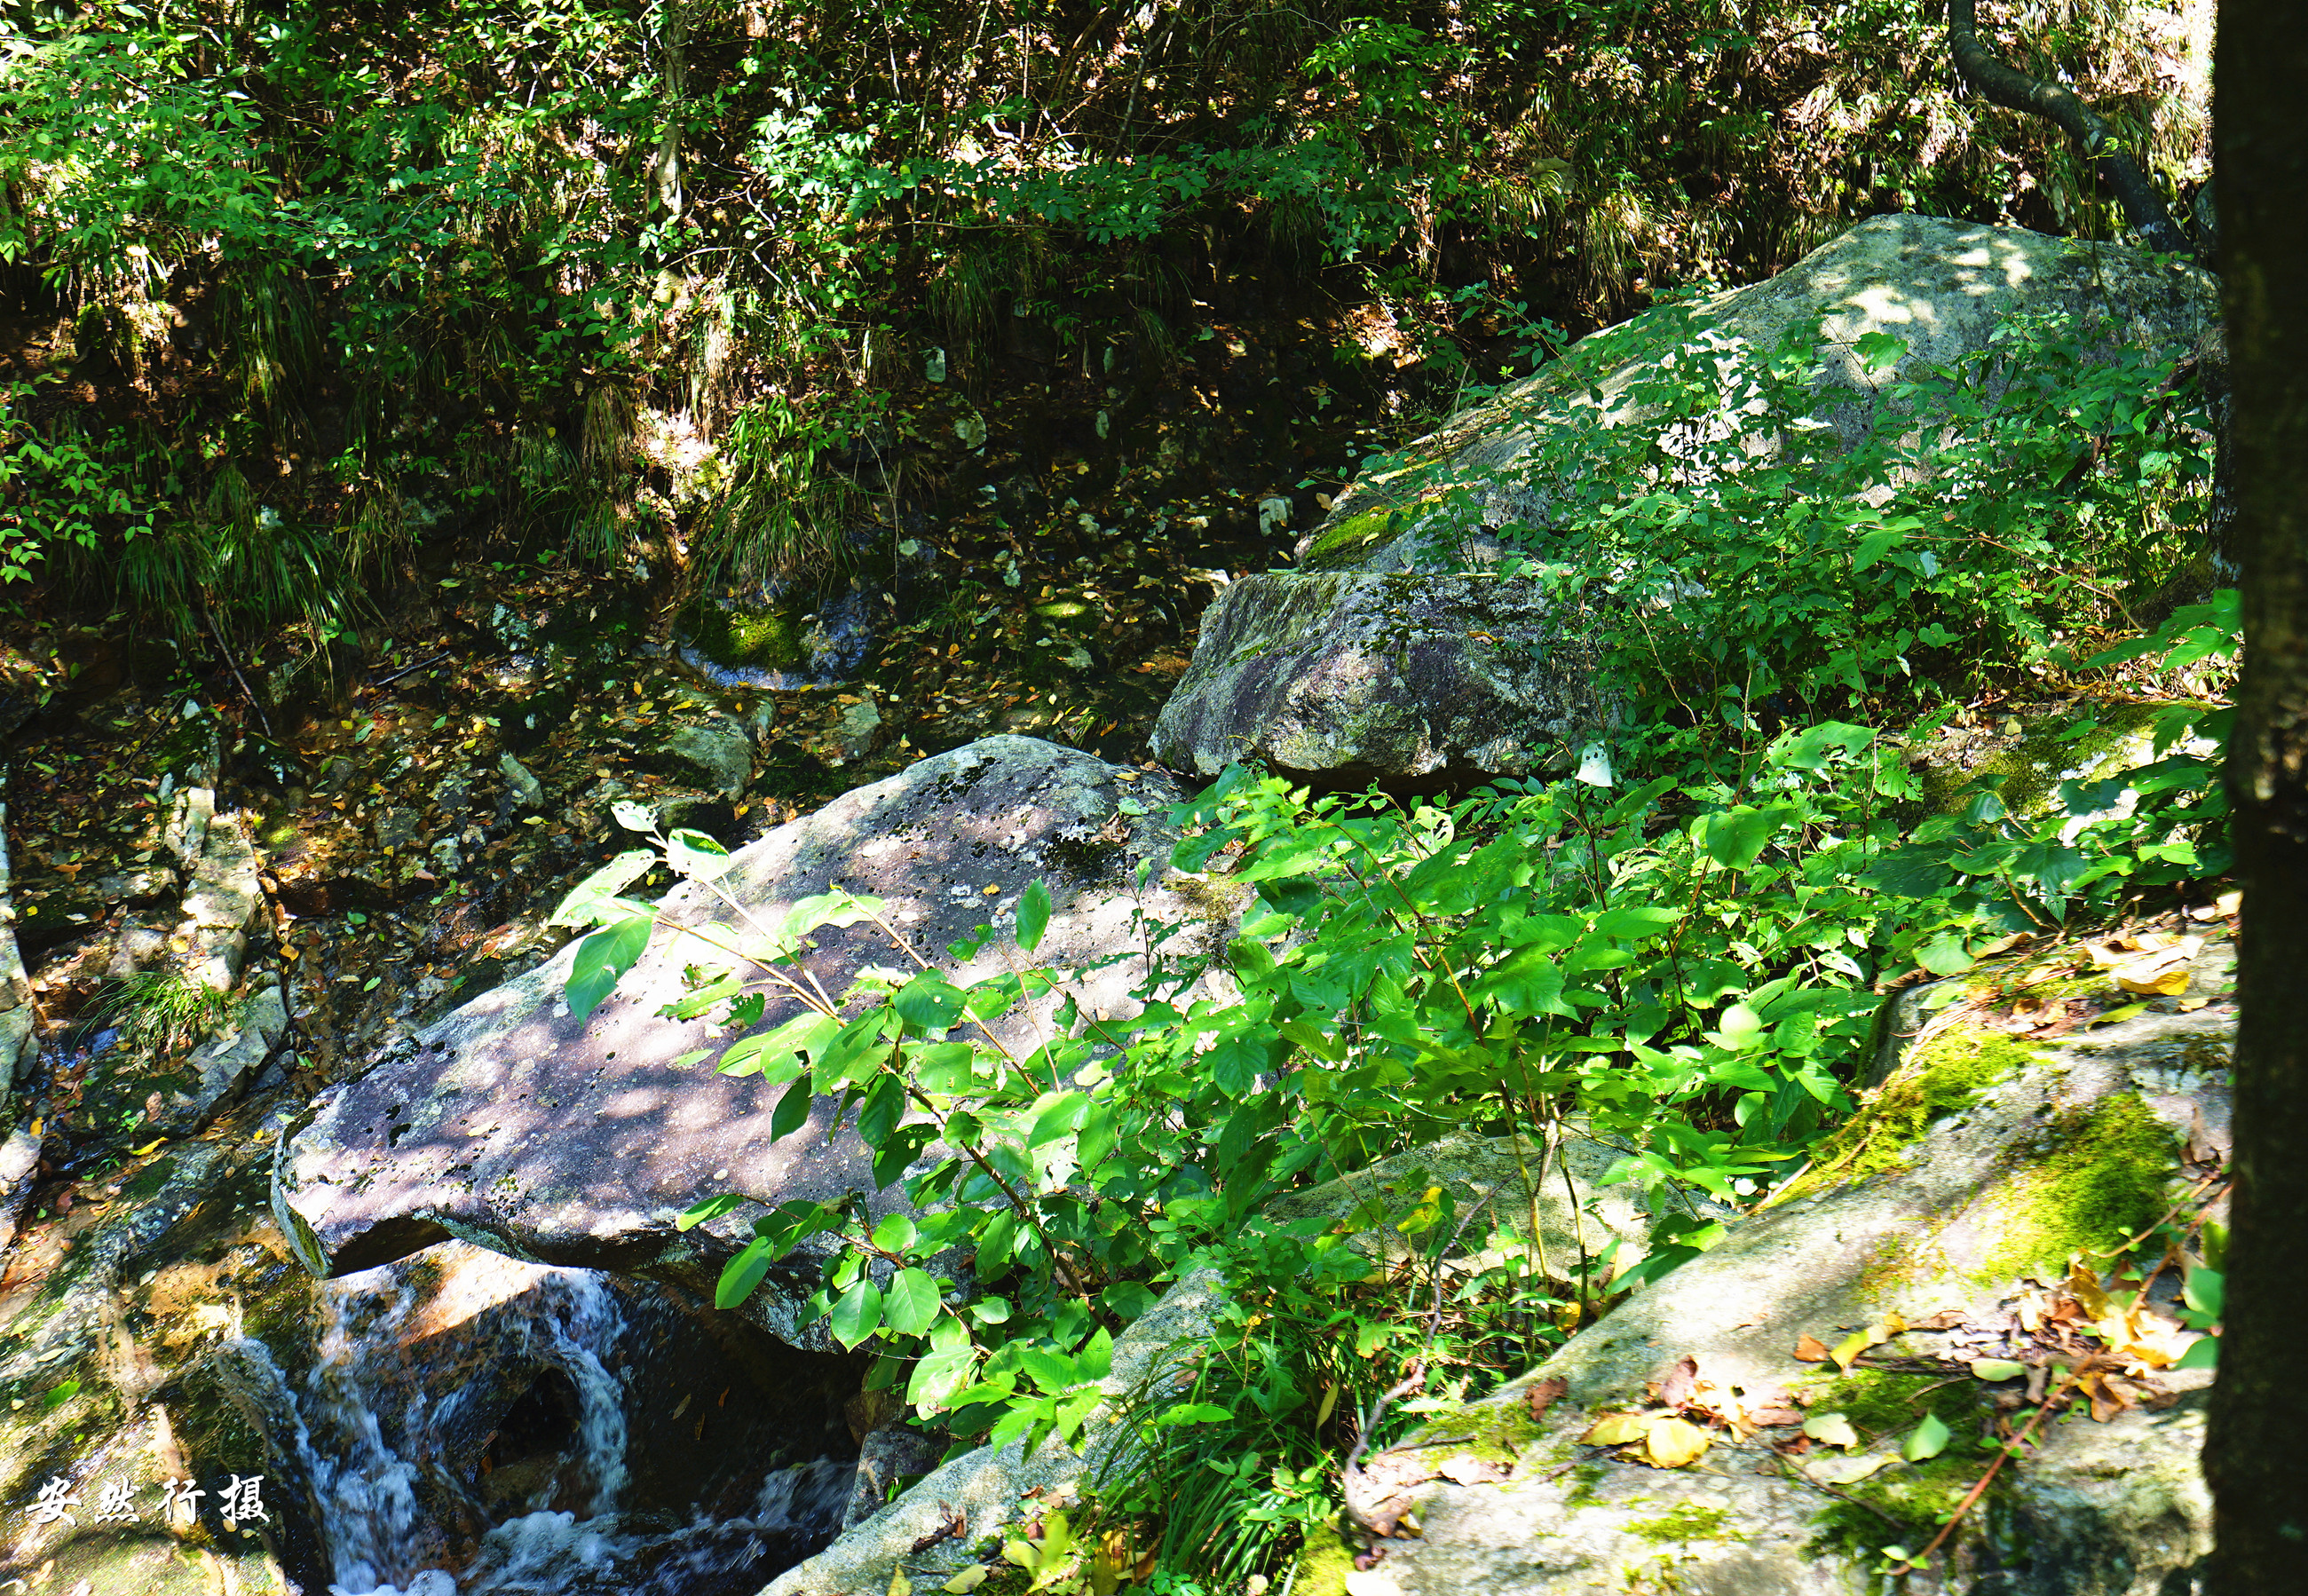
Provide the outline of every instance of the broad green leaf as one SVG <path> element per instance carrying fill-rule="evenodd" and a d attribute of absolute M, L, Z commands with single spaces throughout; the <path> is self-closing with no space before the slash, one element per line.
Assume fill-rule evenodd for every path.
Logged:
<path fill-rule="evenodd" d="M 1873 331 L 1862 334 L 1853 341 L 1853 349 L 1869 377 L 1880 376 L 1892 370 L 1908 350 L 1908 343 L 1896 336 L 1879 331 Z"/>
<path fill-rule="evenodd" d="M 2216 1320 L 2224 1313 L 2225 1273 L 2208 1267 L 2199 1266 L 2187 1272 L 2183 1289 L 2183 1298 L 2189 1307 Z"/>
<path fill-rule="evenodd" d="M 551 926 L 578 928 L 599 923 L 605 912 L 610 920 L 628 918 L 624 910 L 608 911 L 606 905 L 624 902 L 618 895 L 653 867 L 658 857 L 648 850 L 623 851 L 566 893 L 548 922 Z"/>
<path fill-rule="evenodd" d="M 1258 1074 L 1267 1062 L 1264 1050 L 1243 1037 L 1234 1037 L 1224 1040 L 1202 1057 L 1201 1062 L 1208 1070 L 1210 1081 L 1229 1099 L 1241 1100 L 1254 1088 Z"/>
<path fill-rule="evenodd" d="M 980 1234 L 976 1257 L 976 1271 L 980 1281 L 993 1281 L 1006 1272 L 1012 1261 L 1017 1221 L 1014 1212 L 1005 1209 L 995 1213 Z"/>
<path fill-rule="evenodd" d="M 774 1261 L 774 1249 L 767 1240 L 757 1238 L 729 1260 L 723 1269 L 717 1284 L 715 1300 L 717 1308 L 726 1311 L 740 1306 L 761 1282 Z"/>
<path fill-rule="evenodd" d="M 1634 939 L 1653 935 L 1675 926 L 1683 919 L 1683 910 L 1675 908 L 1649 905 L 1622 905 L 1608 910 L 1598 918 L 1594 926 L 1595 934 L 1605 936 Z"/>
<path fill-rule="evenodd" d="M 1052 899 L 1045 883 L 1038 879 L 1029 884 L 1020 900 L 1016 918 L 1016 944 L 1022 953 L 1032 953 L 1038 948 L 1045 934 L 1052 910 Z"/>
<path fill-rule="evenodd" d="M 779 1140 L 800 1129 L 808 1119 L 814 1098 L 810 1082 L 805 1078 L 797 1081 L 781 1096 L 773 1111 L 771 1126 L 772 1141 Z"/>
<path fill-rule="evenodd" d="M 803 937 L 826 926 L 847 927 L 879 913 L 885 906 L 883 900 L 839 892 L 811 896 L 797 902 L 784 918 L 779 928 L 787 938 Z"/>
<path fill-rule="evenodd" d="M 897 1333 L 910 1335 L 923 1333 L 940 1315 L 941 1290 L 932 1276 L 917 1267 L 899 1270 L 891 1281 L 883 1304 L 883 1321 Z"/>
<path fill-rule="evenodd" d="M 829 1327 L 833 1337 L 847 1350 L 853 1350 L 874 1333 L 883 1322 L 883 1303 L 881 1290 L 868 1278 L 859 1278 L 836 1301 L 831 1313 Z"/>
<path fill-rule="evenodd" d="M 1235 1417 L 1234 1410 L 1219 1404 L 1205 1402 L 1184 1402 L 1172 1405 L 1151 1421 L 1158 1426 L 1173 1426 L 1224 1423 L 1231 1421 Z"/>
<path fill-rule="evenodd" d="M 1745 1003 L 1736 1003 L 1728 1006 L 1722 1014 L 1718 1031 L 1710 1034 L 1710 1039 L 1725 1048 L 1737 1053 L 1750 1050 L 1761 1045 L 1767 1027 L 1760 1014 Z"/>
<path fill-rule="evenodd" d="M 963 994 L 934 972 L 924 971 L 916 976 L 892 996 L 891 1002 L 899 1015 L 909 1029 L 920 1033 L 942 1031 L 951 1026 L 961 1014 L 967 1003 Z"/>
<path fill-rule="evenodd" d="M 1040 1107 L 1028 1141 L 1029 1147 L 1038 1147 L 1072 1134 L 1081 1125 L 1090 1102 L 1087 1093 L 1075 1091 L 1048 1096 Z"/>
<path fill-rule="evenodd" d="M 2203 1335 L 2193 1342 L 2183 1355 L 2172 1367 L 2176 1369 L 2217 1368 L 2219 1340 L 2212 1335 Z"/>
<path fill-rule="evenodd" d="M 729 1212 L 748 1203 L 752 1199 L 738 1194 L 722 1194 L 693 1204 L 676 1217 L 676 1230 L 685 1232 L 699 1224 Z"/>
<path fill-rule="evenodd" d="M 1985 1383 L 1995 1384 L 2020 1378 L 2026 1375 L 2026 1366 L 2015 1360 L 1996 1359 L 1972 1359 L 1968 1367 L 1975 1378 Z"/>
<path fill-rule="evenodd" d="M 659 1011 L 661 1017 L 683 1020 L 702 1014 L 741 991 L 743 983 L 734 975 L 709 983 Z M 723 1073 L 734 1073 L 728 1070 L 725 1065 Z"/>
<path fill-rule="evenodd" d="M 1934 1414 L 1927 1412 L 1902 1444 L 1901 1455 L 1910 1462 L 1919 1462 L 1935 1457 L 1944 1451 L 1951 1437 L 1948 1426 Z"/>
<path fill-rule="evenodd" d="M 1975 962 L 1969 953 L 1965 940 L 1959 933 L 1951 930 L 1942 932 L 1916 950 L 1916 958 L 1921 966 L 1934 975 L 1952 976 L 1970 968 Z"/>
<path fill-rule="evenodd" d="M 918 1410 L 934 1411 L 947 1405 L 957 1392 L 969 1380 L 977 1357 L 977 1350 L 965 1339 L 960 1345 L 934 1350 L 917 1362 L 907 1386 L 906 1400 Z"/>
<path fill-rule="evenodd" d="M 891 1213 L 877 1223 L 871 1234 L 872 1245 L 884 1252 L 901 1253 L 913 1245 L 919 1233 L 918 1228 L 910 1217 L 902 1213 Z"/>
<path fill-rule="evenodd" d="M 1114 1151 L 1117 1141 L 1116 1126 L 1117 1108 L 1111 1099 L 1095 1099 L 1083 1114 L 1077 1136 L 1075 1157 L 1085 1176 L 1094 1176 L 1098 1165 Z"/>
<path fill-rule="evenodd" d="M 958 1041 L 931 1044 L 913 1044 L 909 1053 L 916 1083 L 926 1092 L 958 1095 L 969 1091 L 974 1083 L 975 1050 L 969 1043 Z"/>
<path fill-rule="evenodd" d="M 1474 996 L 1493 998 L 1507 1013 L 1529 1015 L 1567 1013 L 1561 1000 L 1563 983 L 1562 971 L 1544 947 L 1529 946 L 1517 950 L 1486 972 L 1472 989 Z"/>
<path fill-rule="evenodd" d="M 612 994 L 619 979 L 639 960 L 648 945 L 654 922 L 650 919 L 635 917 L 591 934 L 579 945 L 564 991 L 572 1014 L 581 1020 L 587 1018 Z"/>
<path fill-rule="evenodd" d="M 1866 570 L 1879 560 L 1891 548 L 1901 540 L 1901 533 L 1889 530 L 1880 529 L 1869 532 L 1862 538 L 1853 556 L 1851 568 L 1856 573 Z"/>
<path fill-rule="evenodd" d="M 1315 1025 L 1303 1019 L 1295 1019 L 1284 1022 L 1278 1029 L 1282 1036 L 1317 1057 L 1329 1062 L 1339 1062 L 1346 1057 L 1346 1047 L 1342 1039 L 1324 1032 Z"/>
<path fill-rule="evenodd" d="M 885 1073 L 876 1077 L 866 1091 L 858 1109 L 857 1126 L 859 1136 L 870 1147 L 878 1148 L 887 1142 L 902 1119 L 907 1097 L 901 1081 Z"/>
<path fill-rule="evenodd" d="M 1777 829 L 1781 812 L 1743 806 L 1720 813 L 1704 816 L 1694 825 L 1704 825 L 1704 845 L 1709 858 L 1718 866 L 1742 871 L 1753 866 Z"/>
<path fill-rule="evenodd" d="M 702 831 L 684 828 L 672 831 L 667 841 L 667 860 L 678 873 L 693 880 L 711 880 L 728 870 L 734 857 L 719 841 Z"/>

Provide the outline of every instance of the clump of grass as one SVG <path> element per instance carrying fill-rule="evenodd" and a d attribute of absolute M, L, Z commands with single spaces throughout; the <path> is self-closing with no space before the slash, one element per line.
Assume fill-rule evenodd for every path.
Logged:
<path fill-rule="evenodd" d="M 99 1018 L 119 1030 L 121 1043 L 133 1052 L 160 1059 L 190 1048 L 230 1023 L 236 1005 L 228 994 L 171 970 L 140 972 L 124 979 L 99 1001 L 95 1012 Z"/>

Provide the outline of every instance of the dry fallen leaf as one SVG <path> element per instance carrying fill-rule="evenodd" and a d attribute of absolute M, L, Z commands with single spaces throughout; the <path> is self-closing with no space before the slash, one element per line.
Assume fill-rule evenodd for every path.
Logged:
<path fill-rule="evenodd" d="M 1644 1437 L 1650 1419 L 1639 1414 L 1614 1414 L 1605 1416 L 1595 1421 L 1580 1437 L 1582 1444 L 1601 1446 L 1622 1445 Z"/>
<path fill-rule="evenodd" d="M 1856 1448 L 1860 1443 L 1860 1437 L 1846 1415 L 1839 1411 L 1813 1413 L 1803 1421 L 1803 1434 L 1826 1445 L 1841 1447 L 1847 1451 Z"/>
<path fill-rule="evenodd" d="M 1798 1361 L 1815 1363 L 1829 1361 L 1832 1355 L 1829 1348 L 1812 1335 L 1806 1333 L 1799 1337 L 1792 1356 Z"/>
<path fill-rule="evenodd" d="M 1903 1320 L 1895 1314 L 1888 1316 L 1882 1322 L 1869 1326 L 1848 1336 L 1834 1349 L 1830 1355 L 1840 1368 L 1847 1371 L 1852 1362 L 1861 1354 L 1904 1332 L 1907 1327 Z"/>
<path fill-rule="evenodd" d="M 1649 1382 L 1648 1387 L 1654 1400 L 1669 1408 L 1681 1409 L 1691 1401 L 1698 1384 L 1698 1367 L 1694 1359 L 1686 1356 L 1675 1365 L 1663 1380 Z"/>
<path fill-rule="evenodd" d="M 1669 1416 L 1652 1419 L 1647 1425 L 1641 1445 L 1632 1454 L 1639 1460 L 1663 1469 L 1684 1468 L 1703 1457 L 1711 1445 L 1705 1431 L 1682 1419 Z"/>
<path fill-rule="evenodd" d="M 1558 1376 L 1537 1382 L 1525 1391 L 1529 1418 L 1535 1422 L 1543 1419 L 1551 1406 L 1567 1393 L 1567 1379 Z"/>
<path fill-rule="evenodd" d="M 2112 972 L 2119 988 L 2134 994 L 2175 996 L 2185 992 L 2190 983 L 2190 973 L 2184 963 L 2157 964 L 2149 961 L 2140 961 L 2133 964 L 2118 967 Z"/>
<path fill-rule="evenodd" d="M 1494 1463 L 1468 1454 L 1460 1454 L 1451 1458 L 1442 1463 L 1438 1471 L 1441 1477 L 1455 1484 L 1463 1486 L 1503 1480 L 1506 1477 L 1506 1471 Z"/>
<path fill-rule="evenodd" d="M 1887 1450 L 1865 1454 L 1831 1456 L 1806 1466 L 1803 1471 L 1820 1483 L 1831 1486 L 1848 1486 L 1864 1479 L 1899 1459 L 1896 1452 Z"/>

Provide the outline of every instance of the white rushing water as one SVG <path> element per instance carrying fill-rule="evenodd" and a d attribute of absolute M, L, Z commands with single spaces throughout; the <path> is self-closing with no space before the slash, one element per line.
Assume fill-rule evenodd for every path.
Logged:
<path fill-rule="evenodd" d="M 331 1596 L 678 1596 L 728 1588 L 756 1589 L 747 1574 L 777 1551 L 795 1558 L 830 1531 L 849 1491 L 854 1465 L 824 1459 L 769 1472 L 750 1508 L 738 1516 L 669 1527 L 620 1515 L 621 1497 L 630 1483 L 624 1387 L 610 1363 L 624 1325 L 615 1297 L 591 1272 L 518 1265 L 534 1278 L 513 1298 L 487 1355 L 558 1372 L 575 1393 L 577 1411 L 561 1470 L 526 1503 L 506 1503 L 465 1566 L 451 1574 L 444 1530 L 432 1523 L 423 1504 L 423 1469 L 409 1438 L 450 1434 L 464 1403 L 491 1385 L 470 1378 L 411 1378 L 409 1347 L 423 1339 L 426 1301 L 415 1271 L 385 1267 L 332 1282 L 323 1292 L 325 1319 L 313 1369 L 293 1385 L 261 1343 L 245 1340 L 236 1348 L 238 1382 L 284 1451 L 294 1452 L 304 1480 L 280 1482 L 292 1496 L 299 1483 L 328 1560 Z M 544 1503 L 573 1472 L 583 1484 L 585 1512 L 553 1511 Z"/>

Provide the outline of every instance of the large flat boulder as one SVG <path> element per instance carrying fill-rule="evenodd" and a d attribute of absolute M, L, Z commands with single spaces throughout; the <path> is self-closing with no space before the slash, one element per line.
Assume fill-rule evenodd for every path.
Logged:
<path fill-rule="evenodd" d="M 1503 550 L 1492 529 L 1554 525 L 1568 458 L 1581 461 L 1580 436 L 1650 423 L 1671 453 L 1687 453 L 1675 425 L 1652 419 L 1637 395 L 1675 359 L 1712 361 L 1727 378 L 1725 405 L 1704 427 L 1761 457 L 1779 441 L 1728 389 L 1728 376 L 1744 358 L 1770 354 L 1791 326 L 1821 315 L 1814 384 L 1852 395 L 1821 419 L 1847 446 L 1882 418 L 1876 390 L 1925 366 L 1947 366 L 1978 349 L 2015 315 L 2041 313 L 2080 325 L 2112 311 L 2118 338 L 2144 347 L 2202 346 L 2219 325 L 2217 282 L 2193 268 L 2159 266 L 2140 251 L 1921 216 L 1891 214 L 1863 223 L 1768 281 L 1701 300 L 1696 349 L 1668 324 L 1581 347 L 1412 444 L 1399 465 L 1361 476 L 1300 547 L 1298 567 L 1234 582 L 1207 615 L 1192 664 L 1160 716 L 1151 741 L 1168 765 L 1209 776 L 1233 760 L 1256 758 L 1316 781 L 1449 784 L 1549 767 L 1609 718 L 1594 694 L 1588 622 L 1553 605 L 1534 579 L 1494 575 Z M 1878 332 L 1904 340 L 1908 350 L 1889 372 L 1867 370 L 1860 340 Z"/>
<path fill-rule="evenodd" d="M 710 1295 L 723 1263 L 751 1237 L 752 1207 L 681 1233 L 675 1217 L 704 1196 L 735 1191 L 767 1203 L 856 1196 L 876 1216 L 903 1203 L 900 1188 L 876 1189 L 866 1149 L 849 1133 L 828 1136 L 834 1100 L 818 1100 L 805 1126 L 781 1140 L 769 1134 L 776 1091 L 680 1059 L 737 1040 L 656 1012 L 679 993 L 684 965 L 728 957 L 661 926 L 651 949 L 587 1022 L 571 1017 L 563 995 L 575 948 L 446 1016 L 316 1100 L 311 1121 L 281 1146 L 272 1186 L 275 1212 L 309 1269 L 333 1276 L 392 1261 L 452 1235 L 538 1262 L 647 1274 Z M 929 959 L 951 965 L 944 947 L 982 925 L 1010 926 L 1022 890 L 1045 880 L 1055 906 L 1037 961 L 1078 966 L 1143 949 L 1132 913 L 1193 928 L 1227 909 L 1188 882 L 1136 890 L 1138 865 L 1176 840 L 1163 815 L 1183 795 L 1171 781 L 1035 739 L 1003 736 L 941 755 L 843 797 L 739 851 L 719 885 L 755 915 L 774 921 L 793 902 L 838 886 L 885 899 L 888 916 Z M 798 1301 L 818 1285 L 828 1238 L 798 1252 L 747 1303 L 748 1316 L 797 1345 L 821 1346 L 825 1329 L 798 1323 Z M 862 967 L 909 964 L 871 922 L 816 934 L 809 970 L 837 997 Z M 664 922 L 691 927 L 728 918 L 703 888 L 685 884 L 661 900 Z M 1087 1006 L 1122 1009 L 1143 963 L 1119 962 L 1080 985 Z M 1031 1048 L 1053 1023 L 1051 1001 L 1009 1015 L 1005 1041 Z M 1001 937 L 959 973 L 966 980 L 998 972 L 1017 953 Z M 798 1012 L 791 999 L 771 993 L 762 1028 Z"/>

